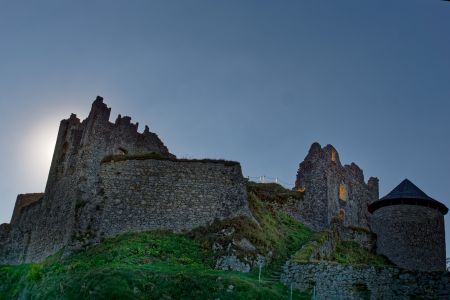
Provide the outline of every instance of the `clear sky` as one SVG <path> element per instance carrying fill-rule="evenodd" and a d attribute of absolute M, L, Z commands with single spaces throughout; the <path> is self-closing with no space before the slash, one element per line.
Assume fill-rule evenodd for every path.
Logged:
<path fill-rule="evenodd" d="M 85 119 L 95 96 L 101 95 L 112 109 L 112 119 L 118 114 L 127 115 L 158 134 L 173 153 L 180 157 L 233 159 L 242 162 L 244 175 L 278 177 L 288 186 L 293 185 L 298 165 L 304 158 L 311 143 L 332 144 L 338 149 L 343 163 L 357 162 L 366 175 L 380 177 L 380 191 L 383 196 L 407 177 L 431 196 L 450 206 L 450 3 L 438 0 L 387 0 L 365 1 L 358 0 L 234 1 L 169 1 L 94 1 L 0 1 L 0 222 L 9 222 L 17 193 L 43 192 L 60 120 L 74 113 Z M 446 218 L 447 244 L 450 244 L 450 219 Z"/>

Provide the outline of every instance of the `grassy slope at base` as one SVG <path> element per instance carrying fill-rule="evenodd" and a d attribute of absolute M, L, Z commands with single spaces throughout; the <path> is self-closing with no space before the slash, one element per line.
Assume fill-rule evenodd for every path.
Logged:
<path fill-rule="evenodd" d="M 310 247 L 315 247 L 322 242 L 325 237 L 324 232 L 314 232 L 276 208 L 278 204 L 295 199 L 301 200 L 303 194 L 287 190 L 276 184 L 251 184 L 249 186 L 249 205 L 256 221 L 244 218 L 216 221 L 208 226 L 198 228 L 186 234 L 176 234 L 168 232 L 154 232 L 128 233 L 105 241 L 99 245 L 83 250 L 63 259 L 60 252 L 48 258 L 43 263 L 25 264 L 14 266 L 0 266 L 0 299 L 157 299 L 289 299 L 289 290 L 272 277 L 295 252 L 293 259 L 307 262 L 311 251 Z M 270 264 L 263 268 L 261 283 L 259 283 L 257 269 L 249 273 L 215 270 L 214 265 L 218 256 L 228 255 L 226 246 L 244 237 L 256 247 L 257 252 L 247 251 L 237 248 L 230 251 L 239 257 L 247 257 L 260 253 L 264 254 L 271 253 Z M 364 249 L 356 243 L 341 242 L 328 260 L 335 261 L 342 264 L 367 264 L 380 266 L 390 264 L 386 259 Z M 294 290 L 292 299 L 309 299 L 309 295 Z M 212 252 L 213 245 L 218 243 L 224 246 L 222 252 Z M 220 233 L 225 231 L 234 233 L 228 236 Z"/>
<path fill-rule="evenodd" d="M 214 270 L 211 266 L 211 257 L 198 243 L 178 234 L 158 232 L 148 232 L 144 233 L 126 234 L 107 241 L 97 246 L 73 255 L 66 259 L 60 259 L 58 254 L 51 257 L 42 263 L 0 267 L 0 299 L 78 299 L 82 298 L 93 299 L 288 299 L 288 290 L 279 283 L 259 283 L 257 274 Z M 300 294 L 294 293 L 294 299 L 304 299 Z"/>
<path fill-rule="evenodd" d="M 275 209 L 270 203 L 261 200 L 251 191 L 249 197 L 250 206 L 257 223 L 247 219 L 240 219 L 214 222 L 210 227 L 205 227 L 186 235 L 162 232 L 129 233 L 107 240 L 101 244 L 61 259 L 60 254 L 56 254 L 41 263 L 27 264 L 16 266 L 0 266 L 0 299 L 181 299 L 289 299 L 289 290 L 279 282 L 275 282 L 269 278 L 272 271 L 277 269 L 298 249 L 311 238 L 313 232 L 284 213 Z M 217 239 L 216 230 L 232 227 L 236 231 L 235 239 L 240 236 L 248 238 L 261 252 L 273 252 L 271 264 L 264 269 L 261 284 L 256 270 L 248 273 L 214 270 L 215 257 L 211 250 L 212 243 Z M 294 291 L 292 299 L 309 299 L 309 295 Z"/>

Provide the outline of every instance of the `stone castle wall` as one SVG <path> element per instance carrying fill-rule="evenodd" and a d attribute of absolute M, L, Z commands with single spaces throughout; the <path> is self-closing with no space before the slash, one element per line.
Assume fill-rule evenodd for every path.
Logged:
<path fill-rule="evenodd" d="M 33 203 L 42 199 L 44 195 L 44 193 L 30 193 L 26 194 L 19 194 L 17 197 L 12 217 L 10 223 L 13 224 L 20 217 L 21 211 L 24 208 L 28 206 Z"/>
<path fill-rule="evenodd" d="M 314 290 L 316 295 L 315 299 L 449 299 L 450 295 L 450 272 L 413 272 L 393 267 L 385 267 L 381 268 L 366 266 L 358 266 L 342 265 L 330 263 L 308 263 L 300 264 L 289 262 L 283 268 L 283 272 L 281 276 L 281 281 L 285 284 L 299 290 Z"/>
<path fill-rule="evenodd" d="M 376 244 L 377 252 L 386 256 L 393 262 L 399 266 L 408 269 L 427 271 L 443 271 L 445 268 L 445 249 L 444 216 L 438 209 L 421 206 L 409 205 L 392 205 L 379 208 L 373 213 L 372 220 L 372 229 L 377 235 L 377 242 Z"/>
<path fill-rule="evenodd" d="M 138 124 L 131 123 L 129 117 L 118 117 L 115 123 L 109 122 L 111 109 L 104 104 L 102 98 L 98 97 L 94 102 L 88 118 L 81 122 L 73 113 L 68 120 L 61 121 L 44 196 L 33 209 L 22 209 L 22 215 L 13 225 L 10 232 L 12 253 L 5 262 L 16 263 L 41 260 L 61 248 L 70 244 L 75 233 L 94 229 L 99 219 L 93 208 L 97 205 L 94 201 L 98 186 L 98 175 L 101 160 L 107 155 L 120 153 L 125 154 L 136 154 L 148 152 L 157 152 L 167 156 L 172 156 L 167 149 L 155 134 L 149 132 L 148 126 L 142 134 L 137 132 Z M 16 207 L 20 208 L 20 202 Z"/>
<path fill-rule="evenodd" d="M 341 166 L 338 153 L 330 144 L 323 148 L 318 143 L 314 143 L 311 147 L 308 154 L 303 162 L 299 166 L 295 188 L 304 192 L 304 200 L 298 203 L 299 207 L 296 213 L 298 219 L 302 222 L 317 230 L 321 230 L 326 228 L 331 223 L 334 218 L 338 216 L 344 220 L 344 225 L 349 226 L 365 228 L 369 228 L 369 214 L 367 210 L 367 205 L 378 198 L 378 180 L 375 178 L 370 178 L 367 184 L 364 181 L 364 176 L 362 170 L 355 164 Z"/>
<path fill-rule="evenodd" d="M 220 162 L 176 161 L 146 159 L 148 160 L 131 160 L 103 163 L 100 172 L 101 187 L 102 191 L 100 196 L 104 202 L 99 230 L 99 234 L 105 237 L 113 236 L 126 231 L 136 231 L 158 229 L 179 231 L 191 229 L 201 225 L 205 225 L 216 219 L 231 218 L 240 215 L 251 216 L 248 206 L 246 191 L 246 184 L 239 164 L 226 165 Z"/>
<path fill-rule="evenodd" d="M 39 201 L 17 201 L 12 224 L 0 226 L 0 264 L 12 264 L 42 260 L 63 247 L 70 250 L 98 242 L 101 237 L 99 233 L 109 236 L 129 230 L 145 230 L 157 228 L 157 222 L 166 220 L 158 229 L 187 229 L 198 223 L 203 224 L 208 221 L 205 215 L 207 209 L 218 211 L 209 211 L 210 216 L 219 218 L 242 213 L 247 215 L 245 189 L 239 164 L 235 163 L 230 167 L 226 164 L 207 164 L 175 161 L 175 156 L 170 153 L 155 133 L 150 132 L 147 125 L 143 133 L 137 132 L 138 124 L 131 123 L 131 118 L 118 116 L 115 123 L 109 122 L 110 110 L 99 96 L 94 102 L 88 118 L 81 122 L 75 115 L 61 122 L 45 192 Z M 103 158 L 109 155 L 142 155 L 150 152 L 158 153 L 169 161 L 127 161 L 101 164 Z M 177 187 L 180 195 L 171 194 L 172 187 Z M 174 225 L 170 228 L 168 220 L 173 220 Z M 158 197 L 154 189 L 159 190 L 162 194 Z M 189 196 L 199 196 L 193 199 L 186 201 Z M 135 190 L 129 190 L 133 186 L 140 187 Z M 167 216 L 157 215 L 166 212 Z M 142 201 L 148 201 L 146 207 Z M 130 219 L 130 213 L 136 217 Z M 157 217 L 159 221 L 150 221 Z"/>

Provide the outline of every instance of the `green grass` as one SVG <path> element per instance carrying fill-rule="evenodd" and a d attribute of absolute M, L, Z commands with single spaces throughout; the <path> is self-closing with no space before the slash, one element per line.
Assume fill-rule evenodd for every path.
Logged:
<path fill-rule="evenodd" d="M 206 249 L 211 249 L 213 243 L 217 242 L 224 246 L 231 243 L 233 239 L 238 240 L 242 238 L 246 238 L 257 248 L 259 253 L 266 254 L 272 252 L 272 257 L 271 264 L 263 270 L 268 273 L 280 268 L 283 263 L 304 244 L 310 240 L 314 232 L 285 213 L 277 209 L 270 203 L 261 200 L 253 192 L 249 192 L 248 198 L 250 209 L 257 222 L 255 222 L 245 217 L 241 217 L 227 220 L 217 221 L 206 227 L 200 227 L 188 234 L 190 237 L 198 241 Z M 231 236 L 218 236 L 218 232 L 224 229 L 235 231 Z M 247 252 L 242 250 L 235 253 L 240 257 L 256 255 L 254 252 Z M 227 253 L 219 252 L 215 255 L 222 255 Z"/>
<path fill-rule="evenodd" d="M 389 266 L 393 264 L 385 257 L 374 253 L 361 246 L 355 242 L 339 242 L 335 250 L 330 256 L 330 260 L 334 261 L 341 264 L 348 265 L 361 265 L 384 266 Z"/>
<path fill-rule="evenodd" d="M 311 260 L 311 256 L 316 249 L 327 239 L 330 233 L 329 231 L 324 231 L 320 232 L 315 232 L 307 243 L 302 246 L 298 251 L 296 251 L 292 257 L 292 261 L 302 263 L 305 262 L 310 262 Z M 326 258 L 321 258 L 324 259 L 328 259 Z"/>
<path fill-rule="evenodd" d="M 288 299 L 288 290 L 280 283 L 259 283 L 256 274 L 213 270 L 212 265 L 212 258 L 208 252 L 204 250 L 198 242 L 189 239 L 183 235 L 164 232 L 146 232 L 142 233 L 127 234 L 108 240 L 97 246 L 75 254 L 62 260 L 59 253 L 50 257 L 42 263 L 0 267 L 0 299 L 166 299 Z M 295 292 L 295 299 L 303 299 L 305 295 Z"/>
<path fill-rule="evenodd" d="M 248 182 L 248 190 L 256 195 L 261 200 L 265 202 L 274 203 L 284 204 L 291 199 L 295 201 L 302 201 L 304 196 L 304 192 L 301 192 L 287 189 L 280 185 L 276 183 L 262 183 Z"/>
<path fill-rule="evenodd" d="M 280 271 L 283 264 L 292 257 L 295 262 L 308 262 L 311 254 L 327 237 L 328 231 L 314 232 L 277 208 L 281 202 L 302 200 L 303 194 L 295 191 L 288 190 L 276 184 L 261 184 L 249 183 L 248 192 L 249 205 L 255 220 L 243 217 L 226 220 L 217 220 L 208 226 L 198 228 L 188 233 L 178 234 L 167 232 L 148 232 L 124 234 L 105 241 L 98 245 L 62 258 L 62 251 L 51 256 L 41 263 L 25 264 L 14 266 L 0 266 L 0 299 L 165 299 L 289 299 L 289 289 L 270 277 L 276 271 Z M 258 272 L 254 270 L 248 273 L 214 270 L 215 261 L 219 256 L 229 254 L 225 248 L 215 253 L 211 250 L 214 243 L 219 243 L 224 246 L 246 237 L 258 251 L 235 249 L 236 256 L 254 258 L 258 252 L 265 255 L 272 253 L 269 265 L 263 267 L 262 282 L 258 282 Z M 380 266 L 390 264 L 385 258 L 374 254 L 354 243 L 340 243 L 329 259 L 342 264 L 367 264 Z M 309 299 L 310 295 L 295 290 L 293 299 Z M 220 234 L 225 230 L 233 234 Z"/>
<path fill-rule="evenodd" d="M 150 152 L 142 154 L 134 155 L 130 155 L 126 154 L 122 155 L 110 155 L 106 156 L 102 159 L 101 163 L 115 162 L 131 160 L 146 160 L 150 159 L 157 160 L 162 160 L 176 162 L 190 162 L 211 163 L 222 164 L 226 166 L 234 166 L 239 165 L 239 162 L 219 159 L 195 159 L 177 158 L 170 156 L 164 155 L 160 153 L 154 152 Z"/>

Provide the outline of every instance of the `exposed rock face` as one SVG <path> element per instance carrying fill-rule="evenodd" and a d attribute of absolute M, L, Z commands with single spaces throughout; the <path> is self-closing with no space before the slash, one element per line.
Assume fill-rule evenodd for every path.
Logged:
<path fill-rule="evenodd" d="M 12 223 L 6 235 L 4 229 L 0 227 L 0 263 L 7 264 L 41 260 L 65 246 L 70 249 L 99 241 L 102 236 L 109 236 L 128 230 L 144 230 L 157 228 L 162 219 L 177 219 L 176 226 L 167 226 L 167 223 L 161 223 L 161 229 L 187 229 L 210 220 L 204 217 L 206 210 L 210 210 L 210 217 L 226 217 L 230 215 L 249 214 L 244 181 L 239 164 L 232 167 L 216 164 L 190 163 L 179 163 L 175 161 L 129 161 L 101 164 L 102 159 L 108 155 L 140 155 L 151 152 L 159 153 L 163 157 L 175 159 L 155 133 L 150 132 L 147 126 L 142 134 L 137 132 L 138 124 L 131 123 L 131 118 L 118 116 L 114 124 L 109 122 L 110 110 L 103 102 L 103 98 L 97 97 L 93 104 L 88 118 L 81 122 L 73 113 L 69 119 L 61 121 L 55 149 L 44 196 L 39 201 L 18 201 Z M 186 190 L 192 187 L 191 194 Z M 181 225 L 180 220 L 186 221 Z M 223 180 L 219 183 L 219 177 Z"/>
<path fill-rule="evenodd" d="M 295 189 L 304 192 L 304 200 L 298 203 L 299 208 L 291 214 L 302 222 L 317 230 L 321 230 L 327 227 L 332 221 L 336 217 L 342 218 L 345 226 L 350 226 L 368 228 L 369 224 L 369 214 L 367 210 L 367 205 L 378 198 L 378 179 L 374 178 L 370 178 L 367 184 L 364 181 L 363 171 L 355 164 L 341 166 L 338 153 L 333 146 L 329 145 L 323 148 L 317 143 L 313 143 L 304 161 L 300 164 L 295 185 Z"/>
<path fill-rule="evenodd" d="M 227 270 L 231 270 L 241 272 L 249 272 L 251 268 L 249 263 L 243 261 L 234 255 L 229 255 L 231 256 L 224 256 L 220 258 L 219 259 L 216 263 L 216 269 Z"/>

